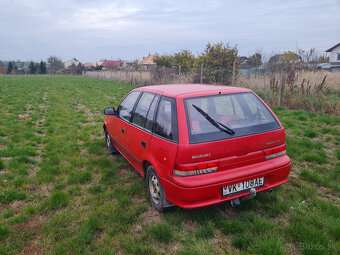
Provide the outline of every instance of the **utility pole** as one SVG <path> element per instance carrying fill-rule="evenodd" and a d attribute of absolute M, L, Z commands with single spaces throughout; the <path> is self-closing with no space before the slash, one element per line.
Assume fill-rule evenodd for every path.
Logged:
<path fill-rule="evenodd" d="M 279 89 L 278 102 L 278 106 L 282 105 L 281 104 L 282 93 L 283 79 L 283 71 L 281 71 L 280 74 Z"/>

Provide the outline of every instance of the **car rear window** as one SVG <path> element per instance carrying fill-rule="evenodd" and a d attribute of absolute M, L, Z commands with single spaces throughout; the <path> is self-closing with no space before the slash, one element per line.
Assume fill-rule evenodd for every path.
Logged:
<path fill-rule="evenodd" d="M 184 99 L 190 143 L 197 143 L 213 141 L 261 133 L 281 128 L 280 126 L 272 114 L 253 92 L 246 92 L 241 93 L 226 94 L 198 97 L 188 98 Z M 220 127 L 224 130 L 223 125 L 233 130 L 235 134 L 224 132 L 207 120 L 204 114 L 208 114 L 214 121 L 218 122 Z"/>

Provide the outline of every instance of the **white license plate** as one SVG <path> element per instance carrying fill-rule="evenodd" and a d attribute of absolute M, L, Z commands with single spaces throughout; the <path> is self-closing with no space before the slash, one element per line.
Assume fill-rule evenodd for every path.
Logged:
<path fill-rule="evenodd" d="M 239 183 L 226 186 L 222 188 L 222 192 L 223 196 L 228 196 L 243 192 L 250 190 L 251 188 L 255 188 L 260 187 L 264 185 L 264 177 L 259 177 L 261 178 L 258 178 L 246 181 Z"/>

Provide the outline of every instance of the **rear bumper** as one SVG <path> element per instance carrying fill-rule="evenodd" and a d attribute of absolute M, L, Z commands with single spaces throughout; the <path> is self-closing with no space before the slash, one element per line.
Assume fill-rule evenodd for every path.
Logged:
<path fill-rule="evenodd" d="M 291 161 L 288 156 L 284 155 L 277 158 L 244 167 L 202 175 L 189 177 L 180 177 L 176 176 L 170 181 L 161 177 L 161 182 L 165 191 L 167 200 L 180 207 L 190 209 L 218 204 L 239 197 L 245 196 L 251 193 L 247 191 L 226 197 L 222 197 L 222 187 L 260 177 L 264 177 L 264 186 L 257 188 L 256 191 L 259 192 L 270 189 L 283 184 L 288 181 L 288 177 L 291 167 Z"/>

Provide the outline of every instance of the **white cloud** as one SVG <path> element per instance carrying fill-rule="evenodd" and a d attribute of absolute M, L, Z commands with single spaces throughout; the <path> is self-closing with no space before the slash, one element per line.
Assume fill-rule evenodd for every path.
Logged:
<path fill-rule="evenodd" d="M 65 29 L 78 29 L 105 29 L 120 30 L 125 29 L 129 26 L 133 25 L 135 23 L 127 18 L 141 10 L 137 8 L 120 8 L 115 4 L 111 4 L 106 6 L 90 7 L 83 7 L 75 11 L 72 15 L 61 20 L 57 21 L 56 26 L 61 26 Z"/>

